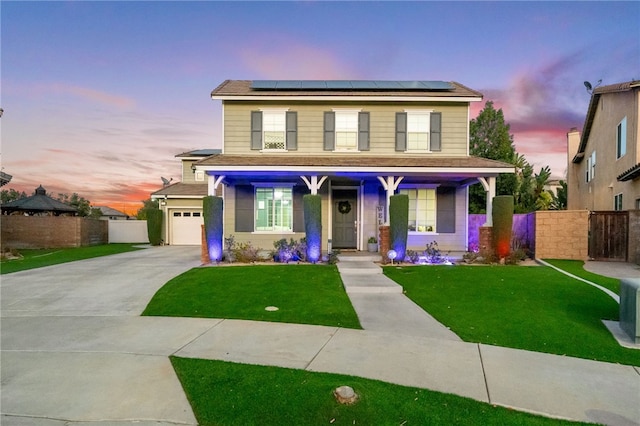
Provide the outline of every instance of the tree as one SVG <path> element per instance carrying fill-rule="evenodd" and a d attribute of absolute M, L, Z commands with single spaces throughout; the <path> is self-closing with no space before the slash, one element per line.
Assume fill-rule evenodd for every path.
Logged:
<path fill-rule="evenodd" d="M 0 195 L 0 203 L 3 204 L 20 199 L 28 197 L 27 196 L 27 195 L 24 191 L 20 192 L 12 188 L 8 190 L 6 189 L 1 190 Z"/>
<path fill-rule="evenodd" d="M 509 132 L 511 127 L 505 121 L 502 109 L 496 110 L 492 101 L 488 101 L 483 109 L 476 118 L 470 121 L 470 154 L 479 157 L 507 162 L 515 165 L 521 162 L 525 159 L 515 151 L 513 136 Z M 481 184 L 477 184 L 470 187 L 469 204 L 469 213 L 480 213 L 485 211 L 486 203 L 486 194 Z M 496 195 L 514 195 L 516 187 L 516 180 L 513 174 L 500 174 L 496 180 Z"/>
<path fill-rule="evenodd" d="M 70 196 L 67 194 L 62 193 L 58 193 L 57 200 L 77 209 L 79 216 L 84 217 L 91 215 L 91 205 L 90 201 L 80 196 L 76 193 L 74 193 Z"/>
<path fill-rule="evenodd" d="M 557 191 L 557 193 L 550 191 L 549 192 L 551 195 L 552 200 L 549 209 L 552 210 L 567 210 L 567 182 L 563 180 L 559 180 L 560 187 Z"/>
<path fill-rule="evenodd" d="M 140 220 L 146 220 L 147 218 L 147 212 L 150 210 L 158 210 L 159 208 L 159 204 L 158 200 L 153 200 L 150 198 L 146 200 L 141 200 L 142 204 L 144 205 L 140 208 L 139 208 L 136 214 L 136 218 Z"/>

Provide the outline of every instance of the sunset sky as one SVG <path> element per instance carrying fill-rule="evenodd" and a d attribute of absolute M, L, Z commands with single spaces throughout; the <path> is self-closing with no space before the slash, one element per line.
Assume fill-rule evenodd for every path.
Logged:
<path fill-rule="evenodd" d="M 150 193 L 162 187 L 161 176 L 180 180 L 180 165 L 175 155 L 188 150 L 221 147 L 221 103 L 210 100 L 210 91 L 226 79 L 288 79 L 437 80 L 456 81 L 477 90 L 503 110 L 518 151 L 537 167 L 550 165 L 554 176 L 562 178 L 566 167 L 566 132 L 572 127 L 582 128 L 590 97 L 582 82 L 609 84 L 640 79 L 640 2 L 135 2 L 16 2 L 3 0 L 0 4 L 1 36 L 1 158 L 3 171 L 14 177 L 5 187 L 31 193 L 40 183 L 51 193 L 78 193 L 96 205 L 107 205 L 133 214 Z M 484 106 L 484 102 L 472 105 L 473 117 Z"/>

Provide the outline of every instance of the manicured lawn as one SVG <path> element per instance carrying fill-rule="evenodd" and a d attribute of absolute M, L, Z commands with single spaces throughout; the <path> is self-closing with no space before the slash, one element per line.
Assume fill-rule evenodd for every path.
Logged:
<path fill-rule="evenodd" d="M 157 292 L 142 315 L 241 319 L 335 326 L 360 329 L 359 321 L 344 288 L 336 267 L 325 265 L 252 265 L 254 266 L 205 267 L 192 269 L 171 280 Z M 278 311 L 265 311 L 268 306 L 276 306 Z"/>
<path fill-rule="evenodd" d="M 613 278 L 603 276 L 589 272 L 584 269 L 584 261 L 572 260 L 548 259 L 543 259 L 548 263 L 574 275 L 600 285 L 610 290 L 619 295 L 620 280 Z"/>
<path fill-rule="evenodd" d="M 18 251 L 24 259 L 8 260 L 2 260 L 0 263 L 0 273 L 4 274 L 58 264 L 63 263 L 103 256 L 138 250 L 137 244 L 108 244 L 95 246 L 67 248 L 45 249 L 24 249 Z"/>
<path fill-rule="evenodd" d="M 610 296 L 592 286 L 566 276 L 551 268 L 538 266 L 412 266 L 408 267 L 386 267 L 384 273 L 404 287 L 407 296 L 466 341 L 597 360 L 640 366 L 640 351 L 621 347 L 602 323 L 601 319 L 618 320 L 619 306 Z"/>
<path fill-rule="evenodd" d="M 402 386 L 362 378 L 281 368 L 238 364 L 225 362 L 172 357 L 171 360 L 194 411 L 199 425 L 421 425 L 545 425 L 576 424 L 532 415 L 452 395 L 421 389 Z M 337 403 L 332 395 L 333 389 L 343 385 L 351 386 L 361 398 L 356 404 L 348 406 Z"/>

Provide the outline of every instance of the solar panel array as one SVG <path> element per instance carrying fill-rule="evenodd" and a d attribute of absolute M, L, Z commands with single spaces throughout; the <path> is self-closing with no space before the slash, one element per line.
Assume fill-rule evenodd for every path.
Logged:
<path fill-rule="evenodd" d="M 354 80 L 252 80 L 251 88 L 255 90 L 360 90 L 397 90 L 401 91 L 412 90 L 453 90 L 454 88 L 449 82 L 441 81 L 406 81 Z"/>

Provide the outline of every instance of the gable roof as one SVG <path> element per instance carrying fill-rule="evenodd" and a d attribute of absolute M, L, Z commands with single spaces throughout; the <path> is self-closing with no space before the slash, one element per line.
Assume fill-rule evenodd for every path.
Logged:
<path fill-rule="evenodd" d="M 41 185 L 36 189 L 35 194 L 29 197 L 19 199 L 0 205 L 1 210 L 8 211 L 21 211 L 34 213 L 39 212 L 68 213 L 77 213 L 77 209 L 52 198 L 46 195 L 46 191 Z"/>
<path fill-rule="evenodd" d="M 456 82 L 400 81 L 377 81 L 343 80 L 324 81 L 316 80 L 280 81 L 272 80 L 272 87 L 263 87 L 267 85 L 254 84 L 253 80 L 226 80 L 211 92 L 212 99 L 221 100 L 244 99 L 271 100 L 288 98 L 316 100 L 320 96 L 328 99 L 363 98 L 370 100 L 391 100 L 395 99 L 416 100 L 436 100 L 481 101 L 483 96 L 481 93 Z M 290 83 L 282 84 L 282 88 L 278 88 L 278 83 Z M 255 81 L 257 83 L 265 81 Z"/>
<path fill-rule="evenodd" d="M 102 213 L 102 216 L 126 217 L 128 217 L 128 215 L 122 212 L 107 206 L 93 206 L 93 208 L 98 209 L 100 209 Z"/>
<path fill-rule="evenodd" d="M 580 163 L 584 157 L 584 154 L 599 102 L 601 95 L 605 94 L 625 92 L 633 90 L 637 90 L 640 86 L 640 80 L 634 80 L 632 81 L 597 87 L 593 91 L 587 113 L 582 133 L 578 151 L 572 160 L 573 163 Z"/>
<path fill-rule="evenodd" d="M 166 195 L 168 198 L 175 197 L 203 197 L 207 195 L 208 183 L 200 184 L 187 184 L 180 182 L 175 183 L 165 187 L 150 194 L 152 197 L 159 198 Z"/>

